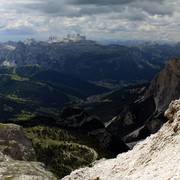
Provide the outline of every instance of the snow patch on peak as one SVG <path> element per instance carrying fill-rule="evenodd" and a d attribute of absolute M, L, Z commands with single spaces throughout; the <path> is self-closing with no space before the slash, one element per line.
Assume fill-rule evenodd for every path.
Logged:
<path fill-rule="evenodd" d="M 2 47 L 5 49 L 12 51 L 15 49 L 16 49 L 16 47 L 11 45 L 6 44 Z"/>
<path fill-rule="evenodd" d="M 6 60 L 2 62 L 1 65 L 2 66 L 11 67 L 15 67 L 16 65 L 17 64 L 13 61 L 10 61 Z"/>
<path fill-rule="evenodd" d="M 32 38 L 28 39 L 26 39 L 23 43 L 30 46 L 31 45 L 36 43 L 36 40 Z"/>
<path fill-rule="evenodd" d="M 157 133 L 152 135 L 139 143 L 134 147 L 134 149 L 125 153 L 118 155 L 117 158 L 108 160 L 102 160 L 97 162 L 90 168 L 88 167 L 77 170 L 73 172 L 68 176 L 64 177 L 64 180 L 71 179 L 86 180 L 90 179 L 109 180 L 120 180 L 118 179 L 129 180 L 131 179 L 136 180 L 153 179 L 158 180 L 171 179 L 176 180 L 180 179 L 180 100 L 176 100 L 170 104 L 168 109 L 165 114 L 169 121 L 163 125 L 163 126 Z"/>
<path fill-rule="evenodd" d="M 85 41 L 86 39 L 86 37 L 84 36 L 79 35 L 81 34 L 69 34 L 66 36 L 61 38 L 57 37 L 55 37 L 51 36 L 48 41 L 48 43 L 50 43 L 51 45 L 51 43 L 66 42 L 72 42 Z"/>

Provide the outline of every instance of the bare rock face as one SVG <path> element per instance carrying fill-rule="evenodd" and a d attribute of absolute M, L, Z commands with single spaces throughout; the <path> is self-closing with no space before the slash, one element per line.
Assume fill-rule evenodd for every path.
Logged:
<path fill-rule="evenodd" d="M 97 116 L 90 115 L 85 111 L 75 107 L 68 107 L 70 108 L 66 108 L 60 116 L 60 117 L 57 122 L 59 125 L 70 128 L 78 128 L 82 130 L 80 131 L 88 132 L 97 129 L 104 128 L 104 126 L 102 122 L 101 122 Z"/>
<path fill-rule="evenodd" d="M 168 106 L 168 105 L 171 101 L 176 99 L 179 98 L 180 94 L 180 59 L 178 58 L 171 58 L 167 63 L 164 69 L 153 79 L 147 92 L 145 96 L 153 96 L 156 106 L 156 110 L 159 112 L 164 111 Z"/>
<path fill-rule="evenodd" d="M 135 180 L 154 179 L 162 180 L 167 179 L 180 179 L 180 168 L 179 164 L 180 160 L 180 100 L 176 100 L 170 104 L 168 109 L 165 114 L 169 120 L 157 133 L 152 135 L 139 143 L 134 147 L 134 149 L 125 153 L 118 155 L 117 158 L 108 160 L 101 160 L 97 162 L 90 168 L 88 167 L 77 170 L 73 172 L 68 176 L 64 177 L 63 180 L 69 180 L 67 179 L 76 180 L 74 179 L 82 180 L 87 180 L 91 179 L 108 180 L 131 179 Z"/>
<path fill-rule="evenodd" d="M 101 147 L 108 149 L 109 149 L 116 154 L 127 151 L 129 149 L 127 145 L 121 140 L 121 138 L 116 137 L 109 132 L 105 127 L 103 123 L 100 121 L 99 117 L 92 115 L 90 115 L 85 111 L 78 108 L 74 108 L 72 107 L 70 108 L 66 108 L 60 116 L 57 122 L 57 124 L 63 127 L 68 128 L 74 129 L 81 132 L 89 135 L 92 136 L 97 139 Z"/>
<path fill-rule="evenodd" d="M 54 180 L 56 179 L 51 172 L 45 170 L 44 165 L 41 163 L 29 161 L 22 161 L 14 160 L 0 152 L 0 179 L 4 179 L 21 180 Z"/>
<path fill-rule="evenodd" d="M 0 124 L 0 143 L 1 147 L 0 149 L 3 154 L 7 155 L 16 160 L 25 160 L 32 161 L 36 160 L 35 153 L 34 149 L 31 142 L 26 138 L 23 132 L 21 127 L 17 125 L 11 124 Z"/>
<path fill-rule="evenodd" d="M 171 58 L 167 63 L 165 67 L 151 82 L 150 86 L 147 91 L 145 95 L 145 99 L 151 97 L 154 99 L 155 107 L 154 113 L 152 115 L 147 121 L 146 126 L 152 133 L 157 132 L 157 130 L 161 127 L 164 122 L 163 117 L 163 115 L 166 109 L 167 109 L 170 102 L 180 97 L 180 70 L 179 72 L 180 66 L 180 58 Z"/>
<path fill-rule="evenodd" d="M 48 171 L 46 171 L 43 164 L 41 163 L 35 162 L 36 158 L 34 149 L 31 142 L 27 139 L 23 132 L 22 127 L 12 124 L 0 124 L 0 179 L 24 180 L 53 180 L 57 179 L 53 176 L 53 174 Z"/>
<path fill-rule="evenodd" d="M 149 87 L 143 96 L 133 103 L 126 108 L 107 128 L 110 132 L 115 133 L 121 137 L 127 143 L 143 139 L 152 133 L 156 133 L 162 126 L 167 120 L 164 116 L 164 113 L 168 106 L 171 101 L 180 98 L 180 58 L 171 58 L 167 63 L 164 69 L 158 74 L 155 77 L 151 82 Z M 132 122 L 132 125 L 127 123 Z"/>
<path fill-rule="evenodd" d="M 174 133 L 178 133 L 179 130 L 180 132 L 180 100 L 178 100 L 171 102 L 172 103 L 168 106 L 170 107 L 165 111 L 165 115 L 168 119 L 170 124 L 171 122 L 173 125 L 173 129 Z"/>

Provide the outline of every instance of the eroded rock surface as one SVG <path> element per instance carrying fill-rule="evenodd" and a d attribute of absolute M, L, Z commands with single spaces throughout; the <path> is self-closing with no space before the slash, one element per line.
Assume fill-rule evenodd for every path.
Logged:
<path fill-rule="evenodd" d="M 179 98 L 180 92 L 180 70 L 179 72 L 180 66 L 180 58 L 171 58 L 167 63 L 164 69 L 153 79 L 147 92 L 146 91 L 146 96 L 153 96 L 156 106 L 156 110 L 159 112 L 164 111 L 168 106 L 171 101 L 176 99 Z"/>
<path fill-rule="evenodd" d="M 180 100 L 176 100 L 170 104 L 168 109 L 165 114 L 169 120 L 157 133 L 152 135 L 136 145 L 133 150 L 127 152 L 119 155 L 115 159 L 105 160 L 101 160 L 95 163 L 93 167 L 90 168 L 88 167 L 77 170 L 73 172 L 68 176 L 66 176 L 63 180 L 71 180 L 75 179 L 82 180 L 96 179 L 103 180 L 120 180 L 118 179 L 128 180 L 132 179 L 134 180 L 155 179 L 159 180 L 170 179 L 180 179 Z"/>
<path fill-rule="evenodd" d="M 57 124 L 62 126 L 62 127 L 74 129 L 81 132 L 89 135 L 97 139 L 101 147 L 105 148 L 110 150 L 117 155 L 118 154 L 122 152 L 125 152 L 129 150 L 128 146 L 122 141 L 122 139 L 117 137 L 113 135 L 106 129 L 104 125 L 97 116 L 91 115 L 90 115 L 85 111 L 78 108 L 68 108 L 64 110 L 57 122 Z"/>
<path fill-rule="evenodd" d="M 16 160 L 28 160 L 35 161 L 36 159 L 34 150 L 32 144 L 25 136 L 22 130 L 21 126 L 16 125 L 12 124 L 0 124 L 0 151 L 4 154 Z"/>
<path fill-rule="evenodd" d="M 167 120 L 164 116 L 164 113 L 168 106 L 170 102 L 180 97 L 180 58 L 172 57 L 166 64 L 165 68 L 159 73 L 155 77 L 151 82 L 149 87 L 145 93 L 138 99 L 134 102 L 130 104 L 113 120 L 111 124 L 109 124 L 107 128 L 112 134 L 117 135 L 121 138 L 127 143 L 137 141 L 143 139 L 149 135 L 158 131 Z"/>
<path fill-rule="evenodd" d="M 32 144 L 26 137 L 23 132 L 21 127 L 17 125 L 11 124 L 0 124 L 0 179 L 25 180 L 55 180 L 56 178 L 54 177 L 52 173 L 46 170 L 45 169 L 43 164 L 38 162 L 35 162 L 36 158 L 34 149 L 33 148 Z"/>

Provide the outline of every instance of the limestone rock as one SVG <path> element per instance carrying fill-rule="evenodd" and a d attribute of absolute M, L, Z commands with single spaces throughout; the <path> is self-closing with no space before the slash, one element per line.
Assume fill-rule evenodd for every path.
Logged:
<path fill-rule="evenodd" d="M 37 162 L 35 162 L 36 158 L 34 149 L 31 142 L 26 137 L 23 132 L 22 127 L 19 126 L 14 124 L 0 124 L 0 179 L 24 180 L 54 180 L 56 179 L 51 172 L 47 171 L 43 166 L 45 166 L 41 163 Z"/>
<path fill-rule="evenodd" d="M 170 120 L 170 124 L 169 122 L 165 123 L 161 129 L 157 133 L 152 135 L 136 145 L 133 150 L 127 152 L 119 155 L 115 159 L 105 160 L 101 160 L 95 164 L 90 168 L 88 167 L 77 170 L 73 172 L 68 176 L 64 177 L 63 180 L 69 180 L 67 179 L 76 180 L 74 179 L 83 180 L 95 179 L 104 180 L 120 180 L 118 179 L 128 180 L 133 179 L 133 180 L 156 179 L 160 180 L 169 179 L 180 179 L 180 129 L 178 128 L 180 125 L 180 100 L 176 100 L 171 103 L 168 109 L 165 114 Z M 173 130 L 176 126 L 176 131 Z"/>
<path fill-rule="evenodd" d="M 110 132 L 122 138 L 127 142 L 137 141 L 146 137 L 152 133 L 156 133 L 162 126 L 167 120 L 164 116 L 164 113 L 168 106 L 171 101 L 180 98 L 180 58 L 172 57 L 166 64 L 165 68 L 158 74 L 155 77 L 151 82 L 149 87 L 142 97 L 136 100 L 134 103 L 130 104 L 121 112 L 119 114 L 107 128 Z M 140 127 L 142 129 L 139 131 Z"/>
<path fill-rule="evenodd" d="M 17 125 L 11 124 L 0 124 L 0 151 L 16 160 L 32 160 L 30 161 L 36 160 L 35 153 L 34 149 L 31 142 L 27 139 L 22 130 L 22 127 Z"/>
<path fill-rule="evenodd" d="M 156 110 L 159 112 L 164 111 L 168 106 L 171 101 L 176 99 L 179 98 L 180 92 L 180 70 L 179 72 L 180 66 L 180 59 L 178 58 L 171 58 L 167 63 L 164 69 L 153 79 L 147 92 L 145 96 L 153 96 L 156 106 Z"/>
<path fill-rule="evenodd" d="M 0 152 L 0 179 L 4 179 L 21 180 L 54 180 L 56 179 L 51 172 L 48 171 L 44 168 L 42 163 L 35 162 L 29 161 L 22 161 L 14 160 Z"/>

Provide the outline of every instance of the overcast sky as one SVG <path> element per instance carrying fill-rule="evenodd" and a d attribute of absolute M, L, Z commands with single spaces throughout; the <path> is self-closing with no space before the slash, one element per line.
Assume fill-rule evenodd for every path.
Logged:
<path fill-rule="evenodd" d="M 15 40 L 23 40 L 27 38 L 32 38 L 44 40 L 48 39 L 49 35 L 61 37 L 69 33 L 79 33 L 87 36 L 88 39 L 101 40 L 111 39 L 114 40 L 171 40 L 180 41 L 180 0 L 0 0 L 0 41 Z"/>

